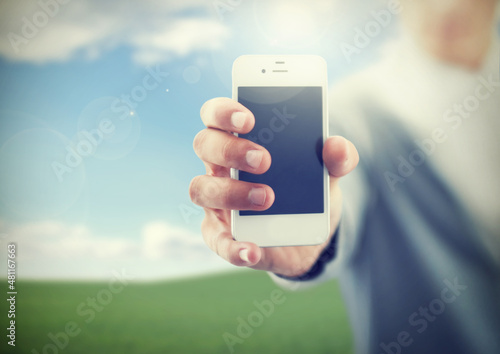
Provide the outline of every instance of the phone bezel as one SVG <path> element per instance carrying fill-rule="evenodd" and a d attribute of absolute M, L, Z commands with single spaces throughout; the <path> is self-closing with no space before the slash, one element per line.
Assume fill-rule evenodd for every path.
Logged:
<path fill-rule="evenodd" d="M 322 87 L 322 111 L 323 143 L 328 137 L 327 64 L 321 56 L 307 55 L 245 55 L 237 58 L 233 64 L 232 76 L 233 80 L 232 91 L 233 100 L 238 100 L 238 87 L 247 86 L 297 87 L 304 86 L 317 86 Z M 323 170 L 324 194 L 324 212 L 315 214 L 258 215 L 240 216 L 238 210 L 233 210 L 231 214 L 231 227 L 233 237 L 239 241 L 252 242 L 262 247 L 314 245 L 325 242 L 330 232 L 329 174 L 325 166 Z M 231 177 L 238 180 L 238 171 L 231 168 Z M 265 69 L 265 74 L 261 71 Z"/>

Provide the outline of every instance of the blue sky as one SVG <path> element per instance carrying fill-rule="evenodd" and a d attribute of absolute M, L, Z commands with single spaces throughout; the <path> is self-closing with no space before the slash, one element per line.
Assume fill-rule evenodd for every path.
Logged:
<path fill-rule="evenodd" d="M 370 19 L 369 9 L 360 0 L 348 6 L 334 1 L 274 1 L 111 1 L 70 1 L 66 4 L 49 1 L 41 2 L 52 6 L 43 8 L 39 2 L 8 0 L 0 5 L 1 34 L 0 45 L 0 242 L 19 242 L 19 276 L 29 278 L 106 278 L 113 269 L 127 268 L 141 279 L 172 277 L 234 268 L 221 261 L 204 246 L 200 232 L 202 212 L 191 204 L 187 193 L 190 180 L 205 170 L 192 149 L 192 139 L 202 127 L 198 111 L 205 100 L 218 96 L 231 96 L 231 63 L 240 54 L 320 54 L 328 60 L 330 82 L 334 82 L 364 66 L 391 29 L 385 29 L 362 54 L 348 62 L 343 54 L 339 43 L 353 41 L 355 27 Z M 29 39 L 22 31 L 27 22 L 40 24 Z M 66 162 L 68 151 L 76 151 L 79 157 L 73 157 L 73 167 Z"/>

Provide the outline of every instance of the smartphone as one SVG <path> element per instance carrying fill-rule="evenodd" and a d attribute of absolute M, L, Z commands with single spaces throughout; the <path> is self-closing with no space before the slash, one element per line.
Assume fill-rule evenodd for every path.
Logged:
<path fill-rule="evenodd" d="M 330 229 L 329 176 L 322 159 L 322 151 L 323 145 L 328 136 L 327 77 L 327 68 L 325 60 L 319 56 L 301 55 L 245 55 L 234 60 L 232 72 L 233 83 L 232 90 L 233 99 L 241 103 L 254 114 L 256 122 L 251 132 L 238 136 L 252 141 L 264 147 L 270 152 L 272 161 L 269 170 L 263 174 L 258 175 L 236 170 L 231 171 L 232 178 L 244 181 L 269 185 L 275 193 L 275 200 L 272 206 L 265 211 L 233 210 L 231 219 L 233 236 L 236 240 L 252 242 L 262 247 L 311 245 L 320 244 L 327 240 Z"/>

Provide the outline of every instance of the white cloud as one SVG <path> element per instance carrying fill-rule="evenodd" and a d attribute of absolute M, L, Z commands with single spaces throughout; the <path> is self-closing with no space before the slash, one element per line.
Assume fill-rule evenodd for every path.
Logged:
<path fill-rule="evenodd" d="M 28 262 L 53 259 L 70 260 L 74 260 L 79 258 L 102 259 L 117 257 L 126 257 L 132 255 L 137 247 L 136 241 L 119 238 L 99 237 L 92 235 L 90 231 L 85 227 L 81 225 L 67 225 L 59 222 L 51 221 L 45 221 L 41 222 L 22 225 L 12 225 L 4 224 L 2 229 L 4 234 L 8 235 L 8 240 L 17 242 L 20 246 L 21 250 L 19 254 L 20 262 Z"/>
<path fill-rule="evenodd" d="M 95 234 L 83 225 L 70 225 L 56 221 L 46 221 L 17 225 L 0 220 L 0 244 L 17 242 L 18 277 L 23 278 L 52 279 L 99 279 L 108 276 L 111 270 L 118 270 L 125 268 L 136 275 L 136 279 L 150 279 L 176 277 L 230 269 L 230 265 L 220 259 L 204 244 L 201 235 L 164 221 L 156 221 L 145 224 L 139 238 L 115 237 Z M 6 252 L 1 252 L 0 263 L 6 263 Z"/>
<path fill-rule="evenodd" d="M 161 221 L 148 223 L 143 229 L 142 236 L 142 251 L 145 258 L 152 259 L 159 259 L 166 258 L 174 260 L 195 260 L 198 256 L 206 254 L 206 247 L 200 235 L 183 228 L 172 226 L 165 222 Z"/>
<path fill-rule="evenodd" d="M 0 7 L 0 55 L 12 60 L 39 63 L 66 61 L 79 56 L 90 59 L 96 59 L 105 51 L 120 45 L 131 46 L 133 53 L 133 57 L 138 63 L 146 65 L 187 55 L 196 51 L 219 48 L 229 35 L 228 28 L 211 15 L 211 2 L 200 0 L 166 1 L 148 0 L 144 1 L 116 0 L 103 2 L 95 1 L 70 1 L 66 4 L 60 4 L 55 0 L 25 1 L 11 0 L 2 0 Z M 40 5 L 51 3 L 50 7 Z"/>
<path fill-rule="evenodd" d="M 228 31 L 226 27 L 216 21 L 207 19 L 183 19 L 167 25 L 153 33 L 141 33 L 132 37 L 131 41 L 137 49 L 135 56 L 136 60 L 148 64 L 152 64 L 160 60 L 164 60 L 173 55 L 178 56 L 184 56 L 193 51 L 219 49 L 223 44 L 223 40 L 228 37 Z"/>

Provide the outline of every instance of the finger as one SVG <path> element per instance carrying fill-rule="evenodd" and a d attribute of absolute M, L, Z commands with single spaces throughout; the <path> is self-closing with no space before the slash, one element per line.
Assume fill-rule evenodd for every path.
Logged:
<path fill-rule="evenodd" d="M 255 119 L 251 111 L 238 102 L 228 98 L 220 97 L 222 98 L 215 98 L 205 102 L 200 111 L 200 115 L 203 122 L 207 127 L 239 133 L 247 133 L 251 131 L 255 123 Z"/>
<path fill-rule="evenodd" d="M 239 266 L 252 266 L 259 262 L 261 255 L 261 250 L 256 244 L 252 243 L 235 241 L 229 232 L 227 232 L 226 228 L 221 226 L 220 222 L 216 220 L 214 215 L 208 212 L 206 217 L 202 223 L 202 233 L 205 243 L 216 253 L 222 258 L 234 265 Z"/>
<path fill-rule="evenodd" d="M 210 176 L 221 177 L 231 177 L 231 173 L 230 168 L 228 168 L 218 165 L 204 161 L 204 163 L 206 170 L 206 174 Z"/>
<path fill-rule="evenodd" d="M 359 156 L 357 150 L 353 144 L 345 138 L 338 136 L 334 136 L 327 139 L 323 148 L 323 160 L 331 177 L 337 179 L 346 175 L 352 171 L 357 165 L 359 161 Z"/>
<path fill-rule="evenodd" d="M 251 210 L 260 211 L 268 209 L 273 203 L 275 198 L 274 193 L 271 187 L 265 185 L 240 181 L 234 179 L 217 177 L 202 175 L 194 178 L 191 182 L 189 189 L 191 200 L 198 205 L 207 208 L 234 210 Z"/>
<path fill-rule="evenodd" d="M 204 129 L 196 135 L 193 144 L 194 150 L 198 157 L 205 162 L 228 168 L 232 168 L 256 174 L 261 174 L 268 170 L 271 164 L 271 156 L 267 150 L 261 146 L 245 139 L 239 138 L 229 133 L 214 129 Z"/>

